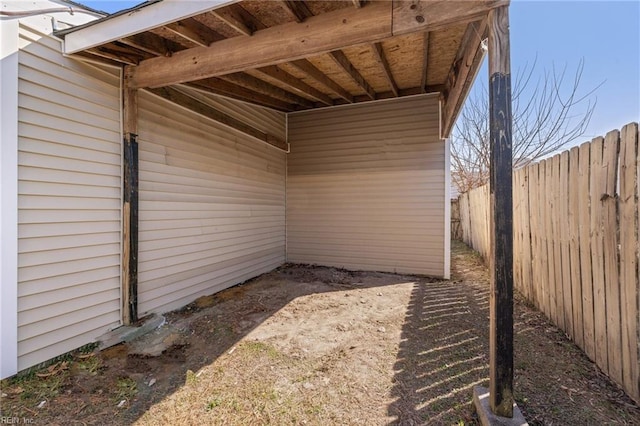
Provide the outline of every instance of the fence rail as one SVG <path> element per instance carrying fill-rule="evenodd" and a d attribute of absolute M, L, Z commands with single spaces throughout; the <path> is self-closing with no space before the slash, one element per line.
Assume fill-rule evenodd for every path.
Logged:
<path fill-rule="evenodd" d="M 640 179 L 638 136 L 638 123 L 630 123 L 620 131 L 615 130 L 553 157 L 514 171 L 513 178 L 514 242 L 514 287 L 558 326 L 612 379 L 624 388 L 633 399 L 640 403 L 639 333 L 640 329 L 639 310 L 640 297 L 638 219 L 640 212 L 638 183 Z M 487 258 L 489 254 L 489 189 L 486 185 L 459 196 L 460 225 L 463 240 Z"/>

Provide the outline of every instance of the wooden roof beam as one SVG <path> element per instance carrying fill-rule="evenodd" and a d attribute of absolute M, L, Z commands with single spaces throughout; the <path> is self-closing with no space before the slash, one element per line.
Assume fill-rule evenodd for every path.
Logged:
<path fill-rule="evenodd" d="M 364 5 L 363 4 L 362 0 L 352 0 L 352 2 L 356 8 L 360 8 Z"/>
<path fill-rule="evenodd" d="M 427 93 L 428 62 L 429 44 L 430 37 L 429 32 L 425 32 L 423 39 L 424 46 L 423 51 L 423 60 L 422 69 L 421 86 L 423 89 L 423 93 Z"/>
<path fill-rule="evenodd" d="M 261 105 L 266 107 L 288 112 L 296 110 L 296 105 L 279 100 L 224 80 L 217 78 L 211 78 L 204 80 L 197 81 L 187 84 L 191 87 L 211 93 L 232 98 L 238 100 Z"/>
<path fill-rule="evenodd" d="M 279 3 L 285 11 L 291 15 L 296 21 L 298 23 L 304 22 L 308 18 L 314 15 L 303 1 L 289 0 L 283 0 L 279 2 Z"/>
<path fill-rule="evenodd" d="M 185 39 L 202 47 L 207 47 L 214 42 L 219 41 L 224 39 L 224 37 L 201 23 L 192 18 L 188 18 L 183 20 L 165 25 L 164 27 L 175 34 Z"/>
<path fill-rule="evenodd" d="M 372 44 L 372 49 L 376 60 L 382 69 L 385 77 L 386 78 L 392 92 L 394 93 L 395 97 L 398 97 L 398 88 L 391 71 L 390 66 L 387 60 L 380 42 Z"/>
<path fill-rule="evenodd" d="M 174 88 L 168 87 L 155 89 L 147 89 L 152 93 L 193 112 L 223 124 L 236 130 L 286 151 L 287 147 L 287 143 L 274 136 L 263 132 L 227 114 L 201 102 L 190 96 Z"/>
<path fill-rule="evenodd" d="M 275 66 L 268 66 L 255 70 L 286 85 L 294 90 L 303 96 L 310 97 L 324 104 L 330 106 L 334 103 L 330 97 L 283 70 Z"/>
<path fill-rule="evenodd" d="M 442 116 L 442 125 L 443 137 L 448 137 L 451 131 L 456 118 L 464 102 L 465 98 L 479 68 L 480 63 L 484 55 L 484 51 L 481 48 L 481 41 L 488 36 L 488 31 L 487 18 L 468 24 L 455 59 L 449 72 L 445 90 L 446 98 Z"/>
<path fill-rule="evenodd" d="M 241 13 L 235 5 L 232 5 L 225 8 L 216 10 L 211 12 L 212 14 L 239 33 L 244 35 L 251 36 L 254 31 L 245 20 Z"/>
<path fill-rule="evenodd" d="M 250 89 L 252 90 L 283 101 L 289 103 L 300 105 L 308 107 L 313 107 L 313 102 L 305 98 L 298 96 L 283 89 L 247 74 L 243 73 L 234 73 L 221 76 L 219 78 Z"/>
<path fill-rule="evenodd" d="M 308 76 L 324 86 L 332 92 L 349 103 L 353 103 L 354 101 L 353 96 L 341 86 L 332 80 L 323 73 L 310 62 L 306 58 L 289 63 L 299 70 L 307 74 Z"/>
<path fill-rule="evenodd" d="M 342 51 L 338 50 L 339 51 L 330 52 L 331 57 L 337 65 L 341 67 L 353 80 L 372 100 L 375 99 L 376 95 L 375 91 L 371 87 L 364 78 L 357 70 L 348 59 Z"/>
<path fill-rule="evenodd" d="M 174 53 L 170 58 L 158 57 L 142 61 L 133 74 L 132 87 L 158 87 L 207 78 L 290 61 L 337 50 L 348 46 L 381 41 L 393 36 L 419 31 L 427 31 L 456 23 L 469 22 L 483 18 L 490 9 L 509 3 L 505 0 L 462 2 L 435 2 L 423 0 L 417 2 L 419 6 L 412 9 L 416 2 L 372 2 L 361 8 L 346 8 L 308 18 L 303 26 L 293 22 L 258 31 L 250 38 L 236 37 L 219 41 L 208 47 L 197 47 Z"/>

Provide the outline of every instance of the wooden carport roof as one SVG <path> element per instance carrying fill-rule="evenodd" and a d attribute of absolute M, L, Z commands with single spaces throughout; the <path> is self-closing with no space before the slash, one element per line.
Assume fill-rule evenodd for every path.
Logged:
<path fill-rule="evenodd" d="M 65 53 L 126 66 L 127 85 L 131 89 L 145 88 L 206 115 L 205 107 L 179 91 L 182 85 L 287 112 L 425 93 L 440 93 L 443 102 L 442 137 L 448 136 L 477 71 L 484 53 L 481 44 L 488 32 L 487 19 L 489 10 L 504 5 L 509 1 L 440 1 L 424 0 L 402 1 L 319 1 L 261 0 L 180 2 L 175 0 L 152 1 L 79 27 L 59 32 L 65 39 Z"/>
<path fill-rule="evenodd" d="M 124 323 L 137 321 L 137 228 L 138 224 L 137 119 L 137 90 L 145 89 L 277 146 L 283 143 L 207 105 L 185 91 L 182 85 L 286 111 L 294 111 L 424 93 L 441 93 L 441 136 L 447 137 L 480 65 L 485 37 L 489 54 L 490 184 L 491 286 L 490 315 L 490 372 L 489 405 L 493 414 L 504 417 L 514 417 L 513 378 L 512 136 L 509 22 L 507 0 L 447 1 L 421 0 L 353 1 L 284 0 L 262 1 L 249 0 L 237 1 L 216 0 L 198 1 L 163 0 L 151 2 L 59 34 L 65 36 L 65 52 L 124 65 L 123 116 L 124 149 L 123 218 L 123 283 Z M 484 389 L 475 388 L 474 401 L 484 423 L 488 423 L 484 401 Z"/>

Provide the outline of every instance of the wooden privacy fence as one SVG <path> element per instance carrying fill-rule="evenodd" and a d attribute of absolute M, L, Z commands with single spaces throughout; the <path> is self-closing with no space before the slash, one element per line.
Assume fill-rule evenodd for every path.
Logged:
<path fill-rule="evenodd" d="M 640 213 L 638 183 L 640 179 L 638 140 L 638 123 L 630 123 L 620 131 L 615 130 L 553 157 L 514 171 L 513 178 L 514 244 L 514 287 L 543 312 L 577 344 L 609 377 L 622 386 L 633 399 L 640 403 L 639 336 L 639 318 L 638 217 Z M 489 189 L 486 185 L 459 196 L 460 224 L 464 241 L 487 258 L 489 251 Z"/>

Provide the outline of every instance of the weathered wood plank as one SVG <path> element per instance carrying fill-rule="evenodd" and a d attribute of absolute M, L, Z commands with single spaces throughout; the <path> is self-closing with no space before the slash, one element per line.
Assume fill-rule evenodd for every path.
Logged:
<path fill-rule="evenodd" d="M 295 22 L 257 31 L 250 38 L 236 37 L 217 42 L 208 47 L 197 47 L 174 53 L 170 58 L 155 58 L 140 62 L 133 79 L 134 87 L 158 87 L 218 76 L 303 58 L 307 56 L 326 53 L 350 45 L 383 40 L 392 35 L 391 18 L 392 2 L 374 2 L 361 9 L 349 8 L 343 9 L 308 18 L 303 26 Z"/>
<path fill-rule="evenodd" d="M 294 66 L 318 82 L 349 103 L 354 103 L 354 97 L 342 87 L 329 78 L 317 68 L 312 63 L 305 59 L 293 61 L 290 64 Z"/>
<path fill-rule="evenodd" d="M 374 56 L 380 67 L 383 71 L 383 73 L 389 85 L 389 86 L 395 97 L 398 97 L 398 88 L 393 76 L 390 66 L 387 60 L 381 43 L 377 42 L 372 45 L 372 49 Z"/>
<path fill-rule="evenodd" d="M 555 312 L 555 302 L 551 293 L 550 268 L 550 259 L 552 259 L 552 255 L 549 244 L 549 235 L 551 234 L 549 214 L 550 194 L 547 190 L 550 184 L 550 174 L 551 164 L 549 158 L 540 163 L 540 206 L 542 226 L 541 233 L 542 237 L 541 268 L 541 277 L 543 286 L 544 298 L 544 304 L 545 308 L 543 312 L 554 322 Z"/>
<path fill-rule="evenodd" d="M 536 307 L 542 312 L 545 312 L 544 295 L 543 283 L 541 269 L 541 254 L 542 250 L 541 237 L 541 217 L 539 189 L 541 185 L 539 180 L 540 164 L 538 163 L 529 166 L 530 188 L 532 192 L 530 196 L 531 228 L 532 250 L 532 280 L 534 291 L 536 297 L 534 302 Z"/>
<path fill-rule="evenodd" d="M 426 2 L 427 11 L 422 22 L 417 22 L 414 11 L 408 14 L 399 13 L 392 2 L 371 2 L 360 8 L 346 8 L 307 18 L 302 26 L 295 22 L 256 31 L 251 38 L 235 37 L 216 42 L 207 47 L 201 46 L 174 53 L 171 57 L 159 57 L 142 61 L 135 72 L 132 82 L 133 88 L 148 87 L 158 87 L 198 80 L 299 59 L 306 57 L 330 52 L 350 46 L 381 41 L 393 36 L 416 31 L 426 31 L 456 22 L 468 22 L 479 19 L 491 8 L 508 3 L 504 1 L 479 1 L 475 2 Z M 396 6 L 410 10 L 410 2 L 400 2 Z"/>
<path fill-rule="evenodd" d="M 639 364 L 639 337 L 638 298 L 640 294 L 639 278 L 637 274 L 638 268 L 638 216 L 640 205 L 638 204 L 640 176 L 640 151 L 638 147 L 638 123 L 632 123 L 625 126 L 621 131 L 620 150 L 620 192 L 619 196 L 620 240 L 620 248 L 621 318 L 622 328 L 621 332 L 623 384 L 625 389 L 636 401 L 640 401 L 640 394 L 639 381 L 640 377 Z"/>
<path fill-rule="evenodd" d="M 490 204 L 492 227 L 490 232 L 492 241 L 491 248 L 490 340 L 490 407 L 494 414 L 504 417 L 512 417 L 514 401 L 513 392 L 513 206 L 512 183 L 512 128 L 509 22 L 508 6 L 490 10 L 488 18 L 489 38 L 489 80 L 490 166 Z"/>
<path fill-rule="evenodd" d="M 591 216 L 590 220 L 591 240 L 591 251 L 593 278 L 593 293 L 595 337 L 595 361 L 604 372 L 608 374 L 607 341 L 606 331 L 605 286 L 605 278 L 603 244 L 602 240 L 603 236 L 602 227 L 603 221 L 602 196 L 605 192 L 606 185 L 602 159 L 604 139 L 598 136 L 591 142 L 591 157 L 590 166 L 591 170 L 590 183 Z"/>
<path fill-rule="evenodd" d="M 582 144 L 579 149 L 578 180 L 579 178 L 578 195 L 578 217 L 580 225 L 579 234 L 581 289 L 582 293 L 584 349 L 586 353 L 594 362 L 596 358 L 595 351 L 594 297 L 593 288 L 593 277 L 591 253 L 592 246 L 591 231 L 591 211 L 590 207 L 591 181 L 591 143 L 587 142 Z"/>
<path fill-rule="evenodd" d="M 603 165 L 604 191 L 599 198 L 603 214 L 601 225 L 602 233 L 605 293 L 606 299 L 605 305 L 607 326 L 606 335 L 607 339 L 608 365 L 609 376 L 619 384 L 623 383 L 622 375 L 620 305 L 619 258 L 618 252 L 617 205 L 616 189 L 618 181 L 618 162 L 619 130 L 614 130 L 607 133 L 603 149 Z"/>
<path fill-rule="evenodd" d="M 326 105 L 333 105 L 333 101 L 330 97 L 305 83 L 301 80 L 281 69 L 276 66 L 269 66 L 257 69 L 257 71 L 281 82 L 285 84 L 289 87 L 298 92 L 299 95 L 310 97 Z"/>
<path fill-rule="evenodd" d="M 560 213 L 559 221 L 561 244 L 560 243 L 561 257 L 561 284 L 563 292 L 563 306 L 565 330 L 568 336 L 573 339 L 575 335 L 574 331 L 571 280 L 571 266 L 569 246 L 569 231 L 570 227 L 569 218 L 569 198 L 571 190 L 569 186 L 569 151 L 564 151 L 560 156 L 559 184 L 560 183 L 558 202 L 560 203 Z"/>
<path fill-rule="evenodd" d="M 360 73 L 353 65 L 346 56 L 340 49 L 336 51 L 330 52 L 330 56 L 339 67 L 343 69 L 343 70 L 365 93 L 372 100 L 376 99 L 376 93 L 366 80 Z"/>
<path fill-rule="evenodd" d="M 570 268 L 570 279 L 573 332 L 573 337 L 574 341 L 580 348 L 584 348 L 582 302 L 582 294 L 580 264 L 580 243 L 579 239 L 580 235 L 579 200 L 579 147 L 572 147 L 569 153 L 568 198 L 568 209 L 567 213 L 568 225 L 568 244 Z"/>
<path fill-rule="evenodd" d="M 490 9 L 508 6 L 509 1 L 488 1 L 466 2 L 436 2 L 429 0 L 415 0 L 411 1 L 395 0 L 393 3 L 393 35 L 399 35 L 419 31 L 436 29 L 440 29 L 446 26 L 456 24 L 462 24 L 480 20 Z"/>
<path fill-rule="evenodd" d="M 487 20 L 469 23 L 463 37 L 455 59 L 448 74 L 445 92 L 446 98 L 442 113 L 442 123 L 443 135 L 447 136 L 452 128 L 456 117 L 462 106 L 463 96 L 472 82 L 474 75 L 472 70 L 476 70 L 483 57 L 482 49 L 480 48 L 481 40 L 486 37 L 488 30 Z"/>
<path fill-rule="evenodd" d="M 221 76 L 220 79 L 227 81 L 240 86 L 246 87 L 257 92 L 273 98 L 275 98 L 285 102 L 302 105 L 310 108 L 314 106 L 314 102 L 278 87 L 245 73 L 234 73 Z"/>
<path fill-rule="evenodd" d="M 123 196 L 122 247 L 123 251 L 122 262 L 122 311 L 123 323 L 127 325 L 135 323 L 138 318 L 137 306 L 138 284 L 138 144 L 137 140 L 138 124 L 138 91 L 129 87 L 131 69 L 126 67 L 124 73 L 124 81 L 122 94 L 123 104 Z"/>
<path fill-rule="evenodd" d="M 224 22 L 239 33 L 243 35 L 250 36 L 253 34 L 253 30 L 249 27 L 240 14 L 234 7 L 228 7 L 217 10 L 213 10 L 211 13 Z"/>
<path fill-rule="evenodd" d="M 550 159 L 551 163 L 550 177 L 551 179 L 551 204 L 548 211 L 551 227 L 551 232 L 548 236 L 552 250 L 552 254 L 549 260 L 549 264 L 551 267 L 550 273 L 551 291 L 555 301 L 555 322 L 558 327 L 565 330 L 564 317 L 564 313 L 561 270 L 559 216 L 560 211 L 559 204 L 559 155 L 555 155 Z"/>
<path fill-rule="evenodd" d="M 425 31 L 423 38 L 423 58 L 421 78 L 421 85 L 422 93 L 427 93 L 428 75 L 428 67 L 429 63 L 428 59 L 429 47 L 430 33 Z"/>
<path fill-rule="evenodd" d="M 521 215 L 522 237 L 522 275 L 523 285 L 526 294 L 529 300 L 535 300 L 535 296 L 533 293 L 533 288 L 531 274 L 531 270 L 533 261 L 532 254 L 531 227 L 530 199 L 529 172 L 529 167 L 522 167 L 522 183 L 521 187 L 522 195 L 522 211 Z"/>
<path fill-rule="evenodd" d="M 520 177 L 520 170 L 514 170 L 513 173 L 513 250 L 514 254 L 513 263 L 513 272 L 514 288 L 522 293 L 521 282 L 521 256 L 515 254 L 521 252 L 521 230 L 520 226 L 521 204 Z"/>

